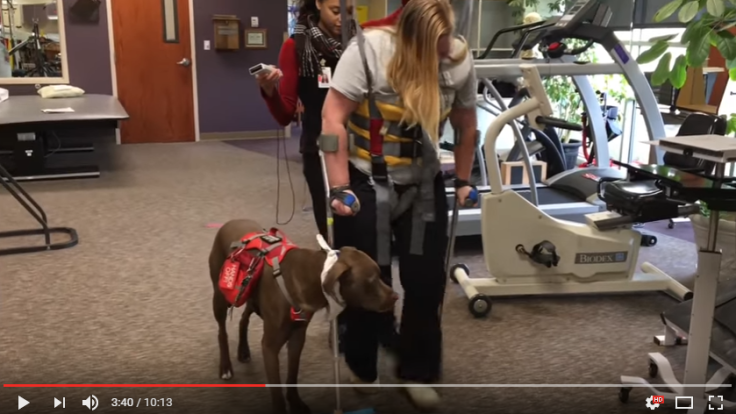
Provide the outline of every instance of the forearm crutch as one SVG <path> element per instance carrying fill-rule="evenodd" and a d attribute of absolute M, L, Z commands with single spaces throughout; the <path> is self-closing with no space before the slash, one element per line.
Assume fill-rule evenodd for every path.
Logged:
<path fill-rule="evenodd" d="M 330 321 L 330 328 L 331 344 L 333 355 L 333 367 L 335 390 L 335 407 L 334 414 L 342 414 L 342 408 L 340 384 L 341 380 L 340 369 L 338 328 L 337 317 Z M 333 224 L 334 222 L 330 198 L 330 188 L 324 155 L 321 149 L 319 152 L 323 177 L 325 185 L 326 203 L 327 231 L 327 242 L 330 247 L 334 249 L 334 233 Z"/>
<path fill-rule="evenodd" d="M 453 277 L 450 273 L 451 266 L 450 264 L 454 257 L 454 251 L 456 239 L 457 228 L 460 206 L 457 200 L 457 190 L 456 188 L 452 209 L 452 217 L 450 222 L 448 238 L 448 243 L 445 262 L 445 285 L 447 285 L 446 280 Z M 479 201 L 479 193 L 474 189 L 466 200 L 463 206 L 465 208 L 471 208 Z M 459 141 L 459 137 L 457 132 L 454 133 L 454 142 L 457 147 Z M 442 308 L 444 303 L 444 299 L 440 306 L 440 320 L 442 316 Z"/>
<path fill-rule="evenodd" d="M 341 380 L 340 369 L 339 344 L 339 329 L 336 317 L 330 320 L 330 328 L 331 346 L 333 354 L 334 381 L 335 389 L 335 409 L 334 414 L 343 414 L 342 407 L 340 385 Z M 333 212 L 331 206 L 330 187 L 324 155 L 324 152 L 320 149 L 320 158 L 323 177 L 325 185 L 326 199 L 327 235 L 328 239 L 327 242 L 330 248 L 334 248 L 334 223 Z M 352 207 L 357 201 L 354 197 L 344 200 L 344 202 L 348 207 Z"/>

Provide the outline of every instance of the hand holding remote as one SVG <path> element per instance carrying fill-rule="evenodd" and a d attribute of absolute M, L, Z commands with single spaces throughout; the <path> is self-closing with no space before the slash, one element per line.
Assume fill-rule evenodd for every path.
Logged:
<path fill-rule="evenodd" d="M 277 85 L 283 74 L 279 69 L 271 66 L 265 66 L 264 64 L 264 69 L 260 70 L 255 74 L 256 78 L 256 81 L 261 89 L 263 89 L 267 96 L 272 96 L 273 92 Z"/>

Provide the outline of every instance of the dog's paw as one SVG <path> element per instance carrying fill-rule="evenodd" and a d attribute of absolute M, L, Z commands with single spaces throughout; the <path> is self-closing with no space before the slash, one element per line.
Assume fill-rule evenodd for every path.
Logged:
<path fill-rule="evenodd" d="M 247 363 L 251 361 L 251 357 L 250 350 L 247 348 L 243 349 L 239 349 L 238 351 L 238 355 L 237 357 L 239 362 L 243 363 Z"/>
<path fill-rule="evenodd" d="M 232 379 L 234 375 L 233 376 L 232 368 L 228 367 L 229 368 L 221 368 L 220 371 L 220 378 L 223 380 L 228 380 Z"/>

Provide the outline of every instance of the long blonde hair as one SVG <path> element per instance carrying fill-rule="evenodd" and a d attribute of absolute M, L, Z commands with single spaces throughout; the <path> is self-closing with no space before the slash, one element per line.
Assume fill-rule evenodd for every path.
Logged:
<path fill-rule="evenodd" d="M 439 127 L 441 116 L 441 92 L 439 82 L 439 71 L 440 59 L 437 48 L 440 37 L 453 34 L 455 16 L 448 0 L 410 0 L 403 9 L 395 31 L 395 51 L 388 65 L 387 75 L 390 85 L 398 94 L 404 109 L 404 117 L 402 121 L 410 126 L 420 125 L 435 143 L 439 138 Z M 465 59 L 464 53 L 459 59 Z"/>

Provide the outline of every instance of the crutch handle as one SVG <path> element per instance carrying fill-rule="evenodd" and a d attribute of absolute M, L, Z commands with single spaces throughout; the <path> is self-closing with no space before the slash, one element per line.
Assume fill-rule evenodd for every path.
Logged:
<path fill-rule="evenodd" d="M 348 193 L 345 193 L 341 200 L 344 205 L 350 208 L 353 212 L 354 213 L 358 213 L 360 210 L 360 204 L 356 197 L 352 194 Z"/>
<path fill-rule="evenodd" d="M 469 194 L 468 198 L 465 200 L 464 207 L 469 208 L 475 206 L 477 203 L 479 194 L 477 189 L 473 188 Z"/>

